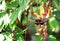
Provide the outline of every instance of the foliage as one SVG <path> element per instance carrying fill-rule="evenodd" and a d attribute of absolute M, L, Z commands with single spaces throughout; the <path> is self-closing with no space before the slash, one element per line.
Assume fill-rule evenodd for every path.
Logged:
<path fill-rule="evenodd" d="M 25 10 L 26 7 L 26 8 L 30 1 L 28 0 L 25 1 L 24 0 L 19 0 L 17 1 L 15 0 L 15 1 L 8 2 L 6 3 L 5 8 L 7 9 L 5 11 L 2 11 L 0 12 L 0 32 L 2 32 L 3 33 L 3 31 L 4 31 L 4 34 L 3 35 L 5 38 L 4 41 L 13 41 L 14 39 L 13 39 L 14 37 L 12 36 L 12 32 L 14 32 L 15 31 L 15 28 L 18 28 L 17 30 L 19 30 L 18 32 L 15 34 L 15 39 L 17 39 L 16 41 L 24 41 L 24 38 L 22 38 L 23 37 L 22 34 L 18 34 L 21 33 L 22 31 L 20 31 L 20 28 L 17 27 L 15 26 L 18 26 L 16 25 L 16 18 L 18 17 L 19 20 L 21 19 L 21 14 L 22 14 L 22 12 Z M 0 3 L 2 0 L 0 0 Z M 8 12 L 8 11 L 10 11 Z M 3 29 L 5 29 L 3 30 Z M 24 21 L 23 21 L 24 22 Z M 4 30 L 5 30 L 5 31 Z M 19 37 L 19 38 L 18 38 Z"/>
<path fill-rule="evenodd" d="M 9 1 L 5 2 L 5 0 L 0 0 L 0 7 L 2 6 L 3 7 L 5 8 L 5 10 L 2 9 L 0 9 L 0 41 L 25 41 L 24 38 L 22 34 L 23 34 L 23 30 L 17 26 L 17 25 L 16 21 L 18 18 L 19 22 L 21 22 L 21 24 L 22 26 L 26 26 L 26 24 L 29 30 L 31 31 L 31 33 L 33 33 L 34 34 L 35 33 L 35 29 L 34 28 L 35 27 L 35 24 L 33 22 L 29 22 L 29 20 L 36 19 L 31 13 L 31 12 L 29 12 L 27 16 L 22 16 L 23 13 L 23 11 L 27 10 L 26 11 L 28 10 L 28 11 L 30 11 L 29 7 L 30 7 L 30 0 L 11 0 L 10 2 Z M 56 17 L 55 16 L 53 16 L 49 18 L 49 21 L 48 22 L 50 26 L 51 30 L 55 29 L 55 32 L 58 32 L 59 29 L 59 25 L 57 21 L 56 18 L 60 20 L 60 16 L 59 16 L 60 14 L 59 13 L 60 13 L 60 9 L 59 8 L 60 8 L 60 1 L 59 0 L 58 1 L 57 0 L 54 0 L 52 1 L 53 9 L 52 10 L 53 12 L 52 12 L 53 14 L 56 15 Z M 56 38 L 53 35 L 49 35 L 49 38 L 47 38 L 47 41 L 53 41 L 54 40 L 54 41 L 57 41 Z M 39 6 L 36 5 L 35 7 L 33 6 L 33 12 L 37 12 L 38 15 L 40 12 Z M 36 41 L 43 41 L 41 39 L 43 37 L 42 35 L 36 36 Z M 3 6 L 1 3 L 2 2 L 4 1 L 6 5 Z M 44 3 L 46 3 L 46 0 L 42 0 Z M 24 17 L 23 20 L 21 21 L 21 18 Z M 36 2 L 36 0 L 34 0 L 34 4 Z M 57 11 L 54 11 L 54 9 L 57 9 Z M 54 19 L 51 19 L 51 18 L 54 18 Z M 1 38 L 1 37 L 3 37 Z M 38 4 L 38 3 L 37 3 Z M 38 8 L 38 9 L 37 9 Z M 28 9 L 29 9 L 29 10 Z"/>

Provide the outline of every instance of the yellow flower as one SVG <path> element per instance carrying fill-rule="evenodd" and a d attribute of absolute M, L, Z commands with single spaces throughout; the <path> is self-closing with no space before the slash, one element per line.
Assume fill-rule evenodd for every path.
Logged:
<path fill-rule="evenodd" d="M 35 16 L 38 18 L 36 19 L 40 19 L 40 15 L 39 15 L 36 13 L 34 13 L 34 17 Z"/>
<path fill-rule="evenodd" d="M 49 15 L 52 9 L 52 7 L 49 7 L 48 12 Z"/>
<path fill-rule="evenodd" d="M 40 14 L 43 14 L 44 12 L 44 10 L 43 6 L 40 6 Z"/>

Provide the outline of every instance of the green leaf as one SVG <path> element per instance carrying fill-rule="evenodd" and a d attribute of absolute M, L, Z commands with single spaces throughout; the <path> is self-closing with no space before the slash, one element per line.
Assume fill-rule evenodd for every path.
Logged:
<path fill-rule="evenodd" d="M 54 16 L 50 16 L 49 20 L 49 24 L 52 30 L 53 31 L 58 32 L 59 30 L 59 26 L 57 21 Z"/>
<path fill-rule="evenodd" d="M 23 30 L 18 27 L 17 27 L 14 29 L 18 32 L 15 33 L 22 34 L 22 32 Z"/>
<path fill-rule="evenodd" d="M 4 41 L 12 41 L 12 34 L 10 32 L 6 32 L 5 34 L 4 32 L 4 37 L 5 37 Z"/>
<path fill-rule="evenodd" d="M 18 0 L 19 5 L 21 5 L 23 2 L 23 0 Z"/>
<path fill-rule="evenodd" d="M 0 18 L 0 27 L 2 25 L 3 19 L 4 18 Z"/>
<path fill-rule="evenodd" d="M 22 6 L 22 8 L 26 8 L 26 6 L 27 6 L 30 1 L 31 0 L 23 0 L 21 1 L 23 2 L 19 1 L 21 3 L 18 5 Z M 24 7 L 24 6 L 25 6 L 25 7 Z"/>
<path fill-rule="evenodd" d="M 22 24 L 24 27 L 27 23 L 28 18 L 26 16 L 24 19 L 23 17 Z"/>
<path fill-rule="evenodd" d="M 59 21 L 60 19 L 60 12 L 58 11 L 53 11 L 53 14 L 57 16 L 55 16 Z"/>
<path fill-rule="evenodd" d="M 12 2 L 8 2 L 6 5 L 7 10 L 8 9 L 12 8 L 16 8 L 18 6 L 18 2 L 16 1 Z"/>
<path fill-rule="evenodd" d="M 14 37 L 16 38 L 13 40 L 18 41 L 24 41 L 23 35 L 22 34 L 22 30 L 18 27 L 16 27 L 16 31 L 18 32 L 16 32 Z"/>
<path fill-rule="evenodd" d="M 4 26 L 4 25 L 3 21 L 2 24 L 0 26 L 0 32 L 1 32 Z"/>
<path fill-rule="evenodd" d="M 1 3 L 3 1 L 1 0 L 0 0 Z"/>
<path fill-rule="evenodd" d="M 23 0 L 19 0 L 20 3 L 19 4 L 20 5 L 20 8 L 23 12 L 27 7 L 30 1 L 30 0 L 25 0 L 23 1 Z M 19 19 L 19 22 L 21 20 L 21 13 L 18 14 L 18 19 Z M 22 2 L 21 1 L 22 1 Z"/>
<path fill-rule="evenodd" d="M 32 35 L 33 34 L 35 33 L 35 24 L 33 22 L 29 22 L 28 27 L 28 28 Z"/>
<path fill-rule="evenodd" d="M 7 13 L 4 12 L 0 12 L 0 18 L 2 17 Z"/>
<path fill-rule="evenodd" d="M 0 19 L 0 32 L 1 32 L 4 26 L 4 15 L 2 15 Z"/>
<path fill-rule="evenodd" d="M 22 35 L 18 34 L 16 34 L 15 37 L 15 41 L 24 41 L 24 39 Z"/>
<path fill-rule="evenodd" d="M 10 17 L 10 24 L 14 24 L 13 23 L 16 19 L 18 15 L 19 11 L 20 12 L 19 8 L 15 10 L 14 10 L 11 16 Z"/>
<path fill-rule="evenodd" d="M 36 0 L 34 0 L 34 3 L 36 3 Z"/>
<path fill-rule="evenodd" d="M 7 31 L 3 34 L 9 36 L 11 33 L 12 32 Z"/>
<path fill-rule="evenodd" d="M 57 4 L 60 3 L 56 0 L 55 1 L 53 0 L 52 3 L 53 8 L 54 6 L 59 12 L 60 10 L 60 6 L 59 8 L 60 5 Z"/>
<path fill-rule="evenodd" d="M 36 41 L 42 41 L 42 35 L 38 35 L 37 37 L 36 35 Z"/>
<path fill-rule="evenodd" d="M 30 1 L 26 0 L 24 1 L 24 3 L 20 4 L 20 7 L 15 10 L 14 11 L 10 17 L 11 20 L 10 22 L 11 22 L 11 24 L 16 20 L 17 16 L 19 20 L 21 20 L 21 15 L 23 11 L 24 11 L 27 5 Z M 26 1 L 26 2 L 25 1 Z M 14 17 L 13 17 L 14 16 Z"/>
<path fill-rule="evenodd" d="M 42 0 L 42 2 L 46 3 L 47 0 Z"/>
<path fill-rule="evenodd" d="M 57 41 L 57 40 L 53 35 L 49 35 L 50 41 Z"/>

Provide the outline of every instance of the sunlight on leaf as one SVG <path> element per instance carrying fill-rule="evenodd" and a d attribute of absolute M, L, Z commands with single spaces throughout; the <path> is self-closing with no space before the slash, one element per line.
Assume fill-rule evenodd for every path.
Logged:
<path fill-rule="evenodd" d="M 0 10 L 4 10 L 5 12 L 5 7 L 6 5 L 5 0 L 3 0 L 2 3 L 1 5 L 0 3 Z"/>
<path fill-rule="evenodd" d="M 10 22 L 10 20 L 8 15 L 7 13 L 4 17 L 4 24 L 8 25 Z"/>
<path fill-rule="evenodd" d="M 5 35 L 4 36 L 6 39 L 3 41 L 12 41 L 12 35 L 10 34 L 9 36 Z"/>
<path fill-rule="evenodd" d="M 4 35 L 2 34 L 0 34 L 0 41 L 3 41 L 4 39 Z"/>

